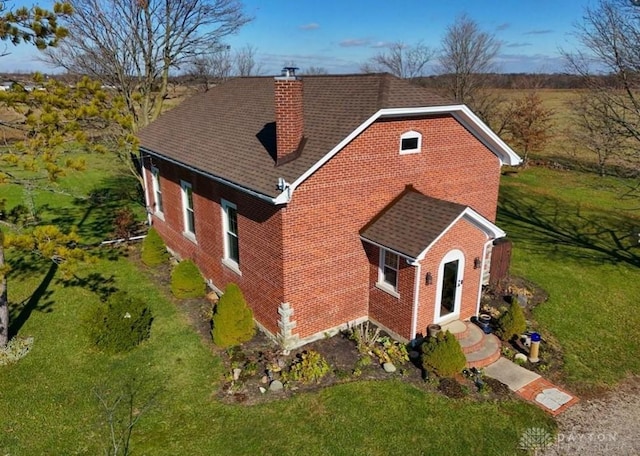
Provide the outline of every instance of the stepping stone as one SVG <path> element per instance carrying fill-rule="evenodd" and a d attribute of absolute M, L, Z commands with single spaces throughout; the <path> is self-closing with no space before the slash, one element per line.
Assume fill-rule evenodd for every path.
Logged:
<path fill-rule="evenodd" d="M 283 390 L 283 384 L 282 382 L 278 380 L 273 380 L 275 381 L 272 381 L 269 387 L 269 390 L 274 392 L 278 392 Z"/>
<path fill-rule="evenodd" d="M 545 389 L 535 397 L 535 401 L 547 408 L 553 411 L 555 411 L 565 404 L 572 400 L 574 398 L 572 396 L 566 393 L 555 388 L 549 388 Z"/>

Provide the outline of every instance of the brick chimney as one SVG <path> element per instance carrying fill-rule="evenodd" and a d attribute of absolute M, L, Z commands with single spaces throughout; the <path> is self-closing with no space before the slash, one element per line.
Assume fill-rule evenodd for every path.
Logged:
<path fill-rule="evenodd" d="M 302 79 L 294 75 L 297 68 L 291 67 L 285 67 L 281 76 L 275 78 L 275 108 L 277 152 L 276 165 L 281 164 L 295 157 L 302 147 L 302 143 L 304 130 L 303 101 L 303 86 Z"/>

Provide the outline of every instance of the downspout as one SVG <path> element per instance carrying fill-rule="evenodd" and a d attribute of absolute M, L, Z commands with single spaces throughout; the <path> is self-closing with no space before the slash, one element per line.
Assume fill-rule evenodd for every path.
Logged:
<path fill-rule="evenodd" d="M 480 273 L 479 286 L 477 294 L 478 298 L 477 299 L 477 303 L 475 315 L 479 315 L 480 309 L 480 305 L 482 294 L 483 276 L 485 267 L 486 259 L 486 254 L 488 245 L 494 241 L 494 239 L 489 239 L 484 245 L 482 255 L 482 261 L 480 269 Z"/>
<path fill-rule="evenodd" d="M 415 339 L 417 331 L 418 308 L 419 302 L 419 295 L 421 275 L 421 265 L 419 261 L 415 261 L 409 264 L 416 267 L 414 289 L 414 298 L 412 315 L 411 332 L 411 336 L 410 340 Z"/>
<path fill-rule="evenodd" d="M 149 190 L 146 170 L 145 163 L 145 158 L 149 156 L 143 153 L 145 152 L 140 152 L 141 158 L 141 169 L 143 178 L 144 186 L 145 208 L 147 215 L 147 222 L 150 227 L 152 224 L 152 217 L 151 204 L 148 191 Z"/>

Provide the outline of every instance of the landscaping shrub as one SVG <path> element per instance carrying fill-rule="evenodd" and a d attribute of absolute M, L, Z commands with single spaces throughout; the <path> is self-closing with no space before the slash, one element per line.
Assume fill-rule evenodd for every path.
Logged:
<path fill-rule="evenodd" d="M 197 266 L 190 260 L 183 260 L 173 270 L 171 274 L 171 290 L 174 296 L 181 299 L 196 298 L 204 297 L 206 290 L 206 284 Z"/>
<path fill-rule="evenodd" d="M 321 354 L 313 350 L 308 350 L 299 354 L 291 365 L 289 371 L 282 374 L 283 381 L 298 381 L 305 384 L 313 382 L 319 383 L 322 378 L 330 372 L 329 364 Z"/>
<path fill-rule="evenodd" d="M 436 337 L 430 337 L 422 344 L 422 364 L 425 371 L 435 372 L 438 376 L 445 377 L 451 377 L 462 371 L 466 364 L 466 358 L 458 341 L 453 334 L 448 331 L 445 333 L 439 332 Z"/>
<path fill-rule="evenodd" d="M 213 317 L 212 339 L 215 344 L 221 347 L 228 347 L 241 344 L 251 339 L 255 333 L 255 329 L 252 311 L 247 305 L 243 295 L 239 287 L 234 282 L 227 285 L 223 294 L 216 305 Z"/>
<path fill-rule="evenodd" d="M 150 267 L 154 267 L 166 262 L 168 258 L 168 254 L 166 248 L 165 243 L 154 228 L 150 228 L 145 238 L 142 243 L 141 259 L 144 264 Z"/>
<path fill-rule="evenodd" d="M 502 340 L 507 341 L 511 340 L 514 336 L 518 336 L 526 330 L 526 320 L 522 309 L 515 299 L 511 304 L 508 310 L 503 313 L 498 320 L 496 333 Z"/>
<path fill-rule="evenodd" d="M 94 345 L 100 349 L 109 352 L 127 352 L 149 337 L 153 318 L 151 310 L 142 299 L 133 297 L 126 292 L 120 291 L 111 295 L 106 302 L 100 304 L 91 310 L 86 322 L 90 338 Z"/>

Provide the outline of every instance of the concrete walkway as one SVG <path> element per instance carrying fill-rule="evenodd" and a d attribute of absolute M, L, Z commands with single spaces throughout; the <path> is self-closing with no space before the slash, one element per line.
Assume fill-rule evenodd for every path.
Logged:
<path fill-rule="evenodd" d="M 484 374 L 505 384 L 513 391 L 521 397 L 537 405 L 552 415 L 556 416 L 575 404 L 580 400 L 566 391 L 554 385 L 550 382 L 539 375 L 524 368 L 503 357 L 502 357 L 494 363 L 484 368 Z"/>

